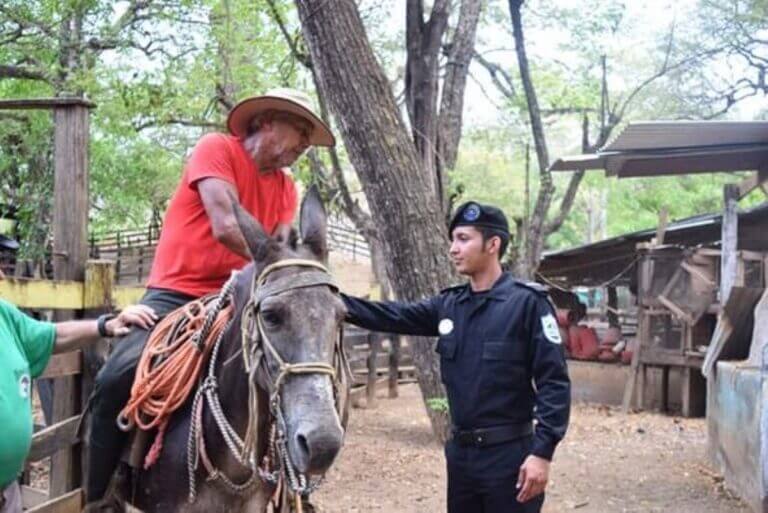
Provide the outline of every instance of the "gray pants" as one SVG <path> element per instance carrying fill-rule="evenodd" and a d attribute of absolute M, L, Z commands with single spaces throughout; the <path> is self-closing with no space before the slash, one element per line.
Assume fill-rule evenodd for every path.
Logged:
<path fill-rule="evenodd" d="M 15 481 L 2 489 L 2 495 L 0 498 L 0 513 L 22 513 L 22 501 L 20 488 L 17 481 Z"/>

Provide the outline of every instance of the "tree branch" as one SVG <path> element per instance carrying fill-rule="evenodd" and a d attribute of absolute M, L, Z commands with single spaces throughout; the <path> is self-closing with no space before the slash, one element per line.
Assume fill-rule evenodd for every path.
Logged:
<path fill-rule="evenodd" d="M 443 83 L 438 125 L 438 151 L 446 168 L 453 169 L 456 163 L 459 142 L 461 138 L 463 106 L 469 65 L 472 58 L 476 32 L 482 6 L 482 2 L 473 0 L 464 0 L 461 5 L 459 16 L 453 38 L 449 47 L 445 49 L 447 54 L 447 70 Z"/>
<path fill-rule="evenodd" d="M 270 10 L 270 14 L 272 18 L 278 26 L 285 40 L 288 45 L 293 56 L 308 69 L 312 68 L 311 58 L 308 54 L 304 53 L 299 50 L 295 39 L 290 36 L 285 23 L 277 8 L 274 0 L 266 0 Z"/>
<path fill-rule="evenodd" d="M 474 59 L 486 69 L 490 75 L 493 82 L 499 90 L 508 100 L 512 100 L 516 98 L 516 93 L 514 87 L 514 83 L 510 74 L 497 64 L 487 60 L 479 53 L 475 52 Z M 503 83 L 499 77 L 499 76 L 503 79 Z"/>
<path fill-rule="evenodd" d="M 50 83 L 52 79 L 46 73 L 38 69 L 34 69 L 26 67 L 0 64 L 0 79 L 23 79 L 43 81 Z"/>
<path fill-rule="evenodd" d="M 191 127 L 222 128 L 221 124 L 205 120 L 187 119 L 168 117 L 169 118 L 153 119 L 138 124 L 134 123 L 133 126 L 137 132 L 150 128 L 162 126 L 175 125 Z"/>

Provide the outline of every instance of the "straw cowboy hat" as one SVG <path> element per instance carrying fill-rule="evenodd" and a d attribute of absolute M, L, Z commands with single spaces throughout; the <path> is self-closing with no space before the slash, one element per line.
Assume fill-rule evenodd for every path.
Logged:
<path fill-rule="evenodd" d="M 247 134 L 249 125 L 256 114 L 268 110 L 274 110 L 288 112 L 299 116 L 310 122 L 313 127 L 310 137 L 309 144 L 316 146 L 335 146 L 335 137 L 329 128 L 314 111 L 309 96 L 301 91 L 285 88 L 271 89 L 263 95 L 246 98 L 233 107 L 229 113 L 227 123 L 228 129 L 233 135 L 242 137 Z"/>

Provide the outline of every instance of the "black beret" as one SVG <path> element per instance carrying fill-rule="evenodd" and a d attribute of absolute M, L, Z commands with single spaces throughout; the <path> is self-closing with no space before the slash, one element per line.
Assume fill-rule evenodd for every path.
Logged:
<path fill-rule="evenodd" d="M 489 205 L 485 205 L 471 201 L 463 204 L 457 208 L 449 225 L 449 234 L 452 238 L 452 233 L 455 227 L 460 226 L 472 226 L 490 228 L 509 238 L 509 227 L 507 219 L 502 210 L 496 207 Z"/>

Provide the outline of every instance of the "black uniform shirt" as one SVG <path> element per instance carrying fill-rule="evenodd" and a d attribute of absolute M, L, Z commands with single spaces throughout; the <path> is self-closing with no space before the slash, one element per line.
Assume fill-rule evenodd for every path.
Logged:
<path fill-rule="evenodd" d="M 347 321 L 369 330 L 426 336 L 439 336 L 436 349 L 440 356 L 442 380 L 446 387 L 452 421 L 455 427 L 462 430 L 529 422 L 535 417 L 537 421 L 532 453 L 549 460 L 567 428 L 570 409 L 570 383 L 553 309 L 544 292 L 515 280 L 505 272 L 489 291 L 477 294 L 471 291 L 469 284 L 445 289 L 439 295 L 416 303 L 373 302 L 342 295 L 348 310 Z"/>

